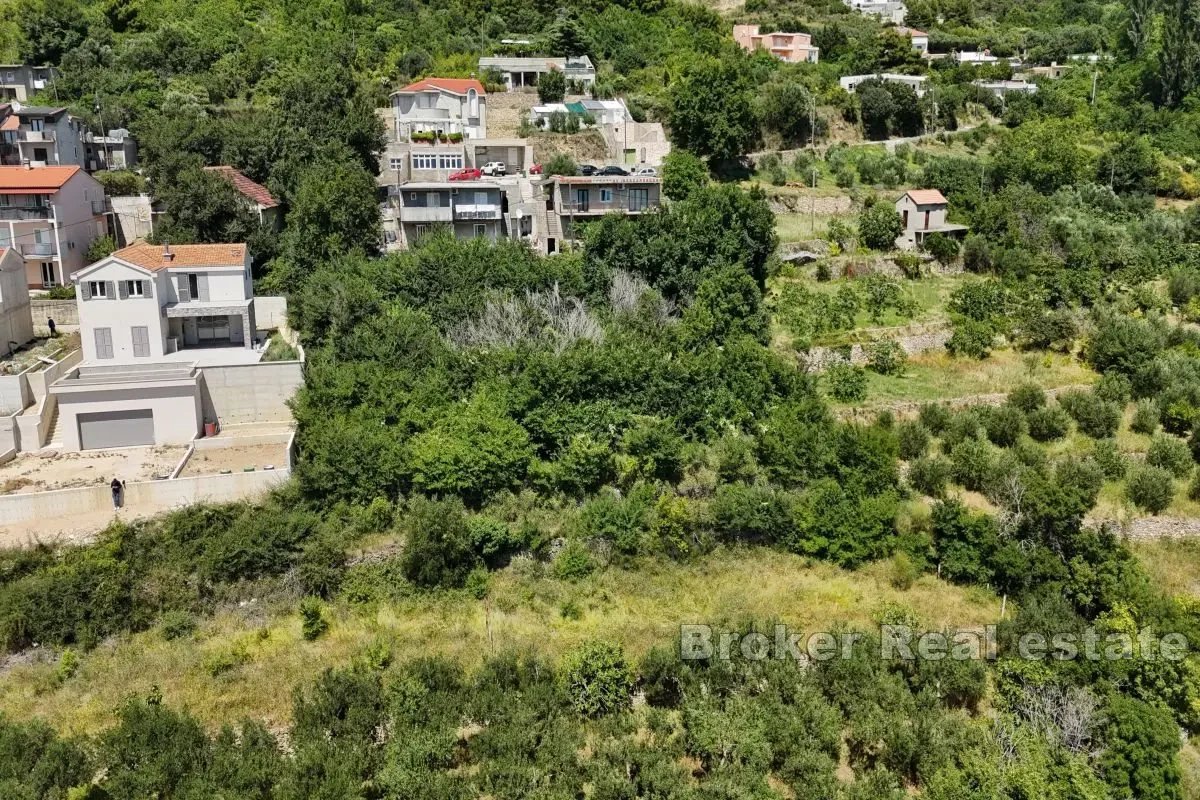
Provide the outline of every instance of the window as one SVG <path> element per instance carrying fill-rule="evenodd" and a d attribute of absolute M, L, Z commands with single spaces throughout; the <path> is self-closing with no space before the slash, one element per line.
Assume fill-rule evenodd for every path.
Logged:
<path fill-rule="evenodd" d="M 649 205 L 649 189 L 629 189 L 629 210 L 634 211 L 645 210 Z"/>
<path fill-rule="evenodd" d="M 134 357 L 150 357 L 150 352 L 148 327 L 144 326 L 133 326 L 131 329 L 131 335 L 133 350 Z"/>
<path fill-rule="evenodd" d="M 400 171 L 403 167 L 403 159 L 400 157 L 390 157 L 390 169 L 394 171 Z"/>
<path fill-rule="evenodd" d="M 486 225 L 482 224 L 474 224 L 474 235 L 476 238 L 481 237 L 485 237 L 487 234 L 487 229 Z"/>
<path fill-rule="evenodd" d="M 140 298 L 145 296 L 144 289 L 144 283 L 140 280 L 131 280 L 126 282 L 126 289 L 128 297 L 135 297 Z"/>
<path fill-rule="evenodd" d="M 44 288 L 51 288 L 57 285 L 56 275 L 53 262 L 41 262 L 41 270 L 43 285 Z"/>
<path fill-rule="evenodd" d="M 413 170 L 430 170 L 437 169 L 437 156 L 434 154 L 412 154 Z"/>
<path fill-rule="evenodd" d="M 109 359 L 113 358 L 113 352 L 111 328 L 94 328 L 94 339 L 97 359 Z"/>
<path fill-rule="evenodd" d="M 600 189 L 600 201 L 603 203 L 611 203 L 613 198 L 613 193 L 611 189 Z"/>
<path fill-rule="evenodd" d="M 89 294 L 92 299 L 103 298 L 107 298 L 107 293 L 106 282 L 102 281 L 89 281 Z"/>
<path fill-rule="evenodd" d="M 32 118 L 30 121 L 30 129 L 33 131 L 42 131 L 44 128 L 44 120 L 41 118 Z"/>
<path fill-rule="evenodd" d="M 439 154 L 438 158 L 440 169 L 453 169 L 455 170 L 463 168 L 463 159 L 462 155 L 450 154 Z"/>

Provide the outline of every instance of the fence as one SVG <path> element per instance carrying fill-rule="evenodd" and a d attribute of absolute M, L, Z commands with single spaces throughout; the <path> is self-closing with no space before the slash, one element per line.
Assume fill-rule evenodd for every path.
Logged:
<path fill-rule="evenodd" d="M 155 514 L 192 504 L 206 502 L 216 503 L 254 498 L 289 479 L 290 469 L 276 469 L 128 483 L 125 488 L 124 507 L 134 514 Z M 107 484 L 88 487 L 0 496 L 0 518 L 4 525 L 15 525 L 37 521 L 47 523 L 72 517 L 88 515 L 111 506 L 111 493 Z"/>

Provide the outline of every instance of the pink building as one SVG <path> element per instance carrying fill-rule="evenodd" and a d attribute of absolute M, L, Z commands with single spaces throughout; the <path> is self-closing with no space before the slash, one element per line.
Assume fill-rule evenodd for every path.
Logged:
<path fill-rule="evenodd" d="M 782 32 L 760 33 L 758 25 L 733 25 L 733 35 L 734 41 L 747 51 L 758 49 L 767 50 L 785 62 L 794 63 L 805 62 L 818 63 L 819 48 L 811 46 L 811 34 Z"/>

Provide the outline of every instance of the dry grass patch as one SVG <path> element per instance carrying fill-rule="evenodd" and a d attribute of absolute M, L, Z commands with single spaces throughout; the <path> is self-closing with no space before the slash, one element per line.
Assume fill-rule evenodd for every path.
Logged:
<path fill-rule="evenodd" d="M 1161 539 L 1157 540 L 1131 542 L 1131 548 L 1149 574 L 1154 584 L 1171 596 L 1200 598 L 1200 541 L 1183 539 Z"/>
<path fill-rule="evenodd" d="M 509 647 L 536 649 L 554 658 L 589 638 L 617 640 L 636 658 L 655 644 L 671 644 L 681 623 L 727 623 L 778 620 L 810 632 L 845 623 L 867 627 L 883 604 L 904 604 L 930 627 L 983 625 L 999 618 L 999 600 L 988 591 L 955 587 L 930 576 L 923 577 L 906 592 L 892 587 L 890 564 L 880 563 L 852 572 L 781 553 L 758 550 L 720 553 L 691 564 L 651 562 L 631 571 L 608 569 L 574 585 L 545 577 L 527 565 L 497 572 L 489 599 L 482 601 L 460 595 L 426 596 L 370 607 L 335 606 L 328 613 L 332 623 L 329 634 L 314 642 L 302 641 L 298 616 L 288 613 L 249 623 L 244 612 L 225 612 L 203 625 L 194 640 L 165 641 L 156 630 L 126 637 L 83 656 L 77 675 L 54 690 L 37 694 L 53 664 L 13 667 L 0 687 L 0 712 L 18 718 L 39 717 L 70 733 L 94 732 L 112 722 L 114 709 L 129 694 L 144 695 L 157 685 L 170 705 L 187 707 L 209 726 L 248 716 L 278 727 L 290 722 L 292 692 L 327 668 L 345 665 L 370 643 L 389 641 L 399 659 L 439 653 L 474 667 L 488 654 Z M 584 612 L 577 620 L 564 617 L 560 608 L 570 599 Z M 238 662 L 216 671 L 223 659 Z"/>

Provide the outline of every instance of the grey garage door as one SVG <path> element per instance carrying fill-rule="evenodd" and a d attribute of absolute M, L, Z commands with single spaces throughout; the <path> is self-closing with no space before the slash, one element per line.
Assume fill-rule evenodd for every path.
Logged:
<path fill-rule="evenodd" d="M 150 409 L 80 414 L 77 416 L 79 428 L 81 449 L 97 449 L 154 444 L 153 414 Z"/>

